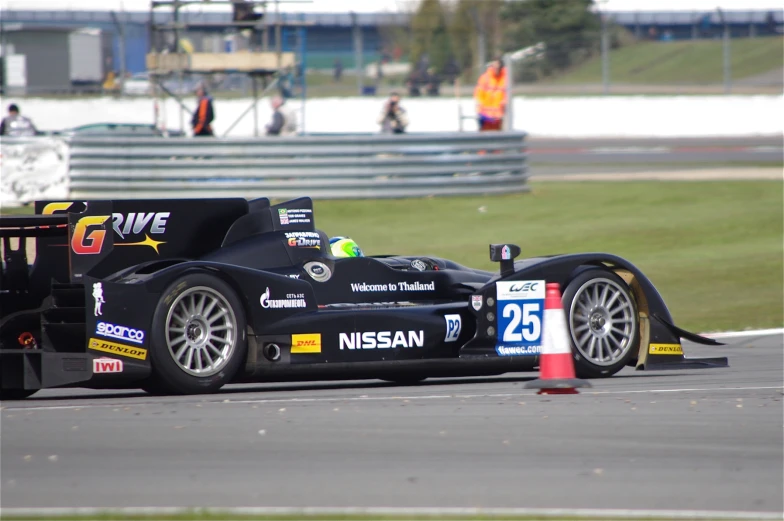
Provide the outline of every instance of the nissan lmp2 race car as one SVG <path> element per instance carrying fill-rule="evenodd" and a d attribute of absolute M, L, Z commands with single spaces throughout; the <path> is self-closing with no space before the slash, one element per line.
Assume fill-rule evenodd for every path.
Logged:
<path fill-rule="evenodd" d="M 312 199 L 305 197 L 274 205 L 267 199 L 36 201 L 34 215 L 0 217 L 4 254 L 0 283 L 0 399 L 22 399 L 43 388 L 82 387 L 99 389 L 140 388 L 155 394 L 213 393 L 228 383 L 298 380 L 378 379 L 410 384 L 431 377 L 477 376 L 536 370 L 541 350 L 545 282 L 560 284 L 577 374 L 584 378 L 607 377 L 630 365 L 645 370 L 727 366 L 727 358 L 684 358 L 680 338 L 713 345 L 718 342 L 676 328 L 663 300 L 649 279 L 628 261 L 607 253 L 570 254 L 515 260 L 521 249 L 513 244 L 490 245 L 490 258 L 501 266 L 498 273 L 464 267 L 447 259 L 403 256 L 333 257 L 327 234 L 315 228 Z M 34 236 L 37 256 L 31 266 L 22 239 Z"/>

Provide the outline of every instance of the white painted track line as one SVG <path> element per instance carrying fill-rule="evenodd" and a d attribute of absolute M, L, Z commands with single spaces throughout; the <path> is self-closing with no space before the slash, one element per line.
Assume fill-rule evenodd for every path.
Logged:
<path fill-rule="evenodd" d="M 766 336 L 784 334 L 784 328 L 774 328 L 772 329 L 767 329 L 743 331 L 733 331 L 710 333 L 704 333 L 700 335 L 710 338 L 725 338 L 748 337 Z"/>
<path fill-rule="evenodd" d="M 473 517 L 538 517 L 542 519 L 576 518 L 591 519 L 667 519 L 754 520 L 782 520 L 782 512 L 657 510 L 607 509 L 558 509 L 534 508 L 442 508 L 332 507 L 260 507 L 204 508 L 190 509 L 182 507 L 131 507 L 115 509 L 89 508 L 21 508 L 3 509 L 2 513 L 4 517 L 81 516 L 95 516 L 108 513 L 127 516 L 154 515 L 167 516 L 192 514 L 196 517 L 205 513 L 222 514 L 229 516 L 302 516 L 306 518 L 310 516 L 401 516 L 409 517 L 422 516 L 451 516 L 455 519 L 467 520 Z"/>
<path fill-rule="evenodd" d="M 294 398 L 226 399 L 219 401 L 210 401 L 214 404 L 236 405 L 241 404 L 279 404 L 310 403 L 394 401 L 406 400 L 411 401 L 490 398 L 506 398 L 537 395 L 536 390 L 524 391 L 508 393 L 461 394 L 415 395 L 398 395 L 333 397 L 315 398 Z M 581 391 L 580 395 L 615 395 L 638 394 L 675 393 L 737 391 L 774 390 L 784 390 L 784 386 L 751 386 L 747 387 L 714 387 L 692 388 L 611 390 L 605 391 Z M 160 405 L 160 402 L 140 402 L 136 403 L 116 402 L 108 404 L 92 404 L 10 407 L 2 407 L 3 411 L 22 410 L 26 411 L 65 410 L 76 410 L 123 407 L 140 407 Z"/>

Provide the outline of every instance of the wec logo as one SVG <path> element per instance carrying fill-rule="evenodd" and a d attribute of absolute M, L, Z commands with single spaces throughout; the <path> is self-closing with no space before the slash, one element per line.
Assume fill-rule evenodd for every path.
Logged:
<path fill-rule="evenodd" d="M 539 282 L 527 282 L 520 284 L 513 284 L 510 288 L 510 292 L 519 292 L 536 291 L 539 284 Z"/>
<path fill-rule="evenodd" d="M 127 341 L 139 344 L 143 344 L 145 335 L 144 331 L 127 327 L 99 321 L 97 324 L 95 332 L 98 335 Z"/>

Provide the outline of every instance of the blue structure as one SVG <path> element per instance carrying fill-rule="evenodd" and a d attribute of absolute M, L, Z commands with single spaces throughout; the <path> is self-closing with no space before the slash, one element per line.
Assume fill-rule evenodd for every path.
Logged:
<path fill-rule="evenodd" d="M 307 54 L 308 67 L 327 69 L 332 67 L 335 59 L 339 58 L 346 70 L 354 66 L 351 14 L 301 14 L 281 13 L 282 39 L 283 50 Z M 723 28 L 718 12 L 612 12 L 608 14 L 615 22 L 627 28 L 639 38 L 671 39 L 708 38 L 719 38 Z M 113 33 L 114 67 L 119 70 L 120 40 L 110 12 L 71 11 L 40 11 L 4 10 L 0 27 L 23 26 L 70 28 L 90 27 Z M 126 70 L 131 73 L 142 72 L 146 69 L 145 57 L 150 48 L 150 12 L 117 13 L 120 22 L 124 25 Z M 780 10 L 769 12 L 763 11 L 725 12 L 732 37 L 749 37 L 781 34 L 784 21 L 784 13 Z M 360 13 L 356 15 L 363 37 L 363 62 L 368 63 L 377 60 L 382 50 L 381 26 L 408 26 L 408 16 L 404 13 Z M 231 21 L 231 13 L 203 13 L 183 9 L 180 15 L 181 21 L 191 24 L 200 22 L 215 23 Z M 161 22 L 171 20 L 172 13 L 157 9 L 154 21 Z M 269 48 L 274 48 L 274 31 L 268 31 Z M 268 24 L 276 24 L 275 13 L 267 13 Z M 220 30 L 205 28 L 202 34 L 221 34 Z M 307 25 L 307 39 L 300 28 L 303 20 Z"/>
<path fill-rule="evenodd" d="M 678 40 L 689 39 L 706 39 L 721 38 L 724 26 L 720 14 L 715 10 L 712 11 L 680 12 L 613 12 L 608 15 L 617 24 L 622 25 L 640 39 Z M 731 38 L 736 38 L 781 35 L 784 22 L 784 10 L 773 11 L 728 11 L 723 13 L 724 21 L 728 24 Z"/>
<path fill-rule="evenodd" d="M 354 62 L 352 31 L 352 20 L 350 14 L 298 14 L 280 13 L 282 51 L 307 52 L 308 68 L 330 68 L 336 58 L 340 58 L 346 68 L 352 67 Z M 65 28 L 96 28 L 114 35 L 114 68 L 120 70 L 120 40 L 118 27 L 114 22 L 110 12 L 74 11 L 10 11 L 3 11 L 2 26 L 18 28 L 27 26 Z M 143 72 L 146 68 L 145 57 L 150 49 L 150 12 L 126 12 L 117 14 L 119 22 L 123 25 L 125 34 L 125 54 L 126 70 L 131 73 Z M 407 17 L 403 14 L 357 14 L 357 21 L 362 31 L 365 62 L 376 60 L 381 50 L 380 25 L 407 25 Z M 180 14 L 180 20 L 189 24 L 208 23 L 225 23 L 231 21 L 231 13 L 205 13 L 193 12 L 183 9 Z M 172 13 L 159 9 L 153 14 L 156 24 L 172 20 Z M 195 31 L 205 34 L 222 34 L 221 30 L 212 28 L 201 31 L 196 27 L 189 30 L 189 35 Z M 267 32 L 269 49 L 274 49 L 274 29 Z M 275 13 L 267 13 L 266 18 L 270 26 L 277 23 Z M 303 21 L 307 26 L 307 38 L 302 38 L 301 25 Z M 306 41 L 305 45 L 299 44 L 300 40 Z"/>

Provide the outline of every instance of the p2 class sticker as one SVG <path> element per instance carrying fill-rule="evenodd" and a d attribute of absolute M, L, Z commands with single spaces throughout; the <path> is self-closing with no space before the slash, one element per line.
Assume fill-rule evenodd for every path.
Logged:
<path fill-rule="evenodd" d="M 456 342 L 460 334 L 462 325 L 461 316 L 458 314 L 450 314 L 444 316 L 446 324 L 446 331 L 444 343 Z"/>
<path fill-rule="evenodd" d="M 497 332 L 496 351 L 499 356 L 520 356 L 537 355 L 541 353 L 543 328 L 544 302 L 546 281 L 501 281 L 496 283 L 497 299 Z"/>

